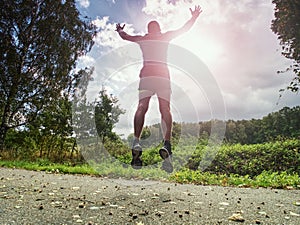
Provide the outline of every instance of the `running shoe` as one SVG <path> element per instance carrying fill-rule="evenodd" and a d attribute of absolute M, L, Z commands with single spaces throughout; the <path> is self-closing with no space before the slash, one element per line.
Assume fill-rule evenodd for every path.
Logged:
<path fill-rule="evenodd" d="M 165 141 L 163 146 L 159 151 L 159 153 L 160 155 L 163 160 L 161 169 L 162 169 L 168 173 L 172 173 L 173 172 L 172 155 L 171 149 L 171 145 L 169 141 Z"/>
<path fill-rule="evenodd" d="M 131 166 L 135 169 L 141 169 L 142 165 L 142 161 L 141 157 L 142 153 L 142 148 L 138 141 L 134 141 L 132 149 L 132 157 Z"/>

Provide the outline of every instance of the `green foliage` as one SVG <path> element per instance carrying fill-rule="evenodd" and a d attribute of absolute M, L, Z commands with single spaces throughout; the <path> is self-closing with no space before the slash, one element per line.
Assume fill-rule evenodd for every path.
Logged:
<path fill-rule="evenodd" d="M 95 33 L 95 26 L 87 21 L 82 20 L 78 11 L 74 0 L 64 1 L 20 0 L 18 1 L 1 1 L 0 8 L 0 78 L 0 148 L 4 148 L 3 147 L 7 132 L 11 129 L 20 128 L 31 124 L 47 107 L 51 107 L 54 103 L 70 95 L 80 75 L 74 71 L 78 57 L 88 52 L 91 48 L 93 44 L 93 37 Z"/>
<path fill-rule="evenodd" d="M 127 160 L 128 158 L 132 159 L 129 157 L 124 156 L 127 155 L 132 152 L 131 151 L 128 145 L 127 145 L 118 138 L 114 140 L 109 139 L 105 140 L 104 145 L 105 149 L 109 152 L 110 155 L 116 158 L 122 158 L 123 160 L 126 158 L 125 162 L 129 161 Z"/>
<path fill-rule="evenodd" d="M 287 70 L 287 71 L 291 70 L 295 74 L 295 78 L 293 80 L 290 84 L 288 88 L 289 89 L 294 92 L 298 92 L 300 87 L 300 31 L 299 33 L 300 27 L 299 23 L 300 19 L 300 4 L 298 0 L 273 0 L 272 3 L 275 4 L 275 18 L 272 22 L 271 28 L 274 33 L 278 35 L 278 39 L 279 39 L 282 46 L 282 53 L 286 58 L 294 60 L 292 64 Z"/>
<path fill-rule="evenodd" d="M 279 141 L 261 144 L 249 145 L 243 145 L 239 144 L 231 145 L 223 145 L 218 152 L 211 164 L 206 167 L 206 171 L 219 174 L 237 174 L 245 176 L 246 175 L 252 177 L 256 176 L 266 170 L 267 171 L 277 172 L 286 171 L 290 173 L 294 172 L 300 174 L 300 140 L 295 139 L 293 140 Z M 188 168 L 197 170 L 200 162 L 203 158 L 205 152 L 205 148 L 201 148 L 193 154 L 187 165 Z"/>
<path fill-rule="evenodd" d="M 54 163 L 48 160 L 39 160 L 30 162 L 26 161 L 2 161 L 4 160 L 0 161 L 0 167 L 17 168 L 28 169 L 26 170 L 46 171 L 56 173 L 80 174 L 83 174 L 96 175 L 97 173 L 90 165 L 86 164 L 74 165 L 66 163 L 64 164 L 60 164 Z"/>
<path fill-rule="evenodd" d="M 292 173 L 290 174 L 286 172 L 270 172 L 264 171 L 260 174 L 252 178 L 247 175 L 243 176 L 235 174 L 226 175 L 224 174 L 215 174 L 207 172 L 195 171 L 191 171 L 187 169 L 182 170 L 177 172 L 170 177 L 170 180 L 175 181 L 181 183 L 192 183 L 202 185 L 216 185 L 229 186 L 252 187 L 261 187 L 284 188 L 290 187 L 299 188 L 300 178 L 298 174 Z"/>
<path fill-rule="evenodd" d="M 274 188 L 291 186 L 293 187 L 297 187 L 300 183 L 300 178 L 298 174 L 289 174 L 285 171 L 278 173 L 280 172 L 273 172 L 263 171 L 262 173 L 255 177 L 255 179 L 253 183 L 254 186 L 267 187 L 272 187 Z"/>
<path fill-rule="evenodd" d="M 38 160 L 33 162 L 23 161 L 0 161 L 0 167 L 19 168 L 30 170 L 45 171 L 53 173 L 84 174 L 92 175 L 107 176 L 116 178 L 120 177 L 127 178 L 150 179 L 157 180 L 164 180 L 168 179 L 179 183 L 191 183 L 199 185 L 216 185 L 229 186 L 252 187 L 261 187 L 284 188 L 290 187 L 299 188 L 300 182 L 299 174 L 283 172 L 270 172 L 264 171 L 255 177 L 251 178 L 247 175 L 243 176 L 235 174 L 225 175 L 227 174 L 213 174 L 208 172 L 194 171 L 183 169 L 174 173 L 170 176 L 161 170 L 155 167 L 147 167 L 140 170 L 135 170 L 130 167 L 123 164 L 118 161 L 109 161 L 98 164 L 94 163 L 86 164 L 74 165 L 66 163 L 64 164 L 57 164 L 47 160 Z"/>
<path fill-rule="evenodd" d="M 261 143 L 282 139 L 299 138 L 300 136 L 300 106 L 296 106 L 292 108 L 285 107 L 280 110 L 276 112 L 271 113 L 261 119 L 243 120 L 236 121 L 230 120 L 226 122 L 225 142 L 230 143 L 250 144 Z M 208 128 L 206 132 L 211 132 Z"/>
<path fill-rule="evenodd" d="M 95 122 L 98 135 L 102 138 L 102 140 L 103 144 L 106 138 L 114 139 L 117 139 L 116 134 L 112 131 L 114 127 L 115 124 L 119 121 L 119 117 L 120 115 L 125 113 L 125 110 L 121 109 L 119 105 L 117 105 L 118 99 L 112 95 L 108 95 L 106 90 L 103 87 L 102 89 L 99 93 L 98 99 L 95 104 Z"/>

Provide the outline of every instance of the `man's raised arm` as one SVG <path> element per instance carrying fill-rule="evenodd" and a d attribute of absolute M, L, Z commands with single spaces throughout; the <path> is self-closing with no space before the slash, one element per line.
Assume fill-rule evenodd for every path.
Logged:
<path fill-rule="evenodd" d="M 187 31 L 192 27 L 196 20 L 198 18 L 202 11 L 200 6 L 195 6 L 195 8 L 193 11 L 190 7 L 190 13 L 191 11 L 192 18 L 185 23 L 182 27 L 176 30 L 167 32 L 166 34 L 169 36 L 170 36 L 171 39 L 176 37 Z"/>
<path fill-rule="evenodd" d="M 116 30 L 119 34 L 122 39 L 125 40 L 133 42 L 137 42 L 137 41 L 141 40 L 142 36 L 138 35 L 136 36 L 132 36 L 128 34 L 123 30 L 125 26 L 125 23 L 122 27 L 119 23 L 117 24 L 116 25 Z"/>

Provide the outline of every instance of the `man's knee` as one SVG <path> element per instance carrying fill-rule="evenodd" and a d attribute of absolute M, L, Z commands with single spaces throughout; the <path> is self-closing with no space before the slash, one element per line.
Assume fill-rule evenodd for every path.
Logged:
<path fill-rule="evenodd" d="M 168 106 L 164 106 L 166 107 L 160 107 L 160 112 L 163 118 L 164 117 L 170 117 L 171 116 L 170 107 Z"/>
<path fill-rule="evenodd" d="M 139 103 L 137 110 L 138 111 L 145 114 L 146 113 L 148 109 L 148 105 L 146 104 Z"/>
<path fill-rule="evenodd" d="M 170 112 L 170 104 L 166 101 L 161 101 L 159 105 L 159 109 L 161 114 L 169 114 Z"/>

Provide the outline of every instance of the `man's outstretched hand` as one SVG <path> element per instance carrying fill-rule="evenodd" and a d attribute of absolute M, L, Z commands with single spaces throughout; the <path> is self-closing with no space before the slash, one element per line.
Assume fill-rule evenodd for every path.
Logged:
<path fill-rule="evenodd" d="M 116 31 L 119 32 L 123 30 L 125 26 L 125 23 L 122 27 L 118 22 L 116 25 Z"/>
<path fill-rule="evenodd" d="M 198 19 L 198 17 L 202 12 L 202 10 L 200 6 L 199 5 L 195 6 L 195 8 L 193 11 L 191 7 L 190 10 L 190 11 L 192 15 L 192 17 L 196 19 L 197 17 Z"/>

